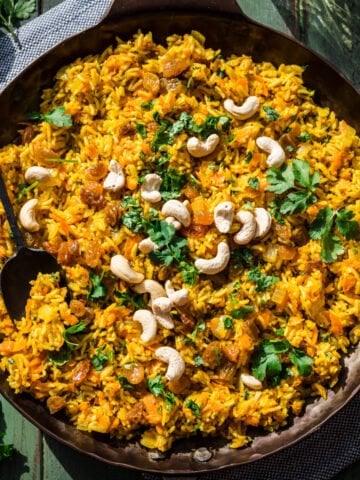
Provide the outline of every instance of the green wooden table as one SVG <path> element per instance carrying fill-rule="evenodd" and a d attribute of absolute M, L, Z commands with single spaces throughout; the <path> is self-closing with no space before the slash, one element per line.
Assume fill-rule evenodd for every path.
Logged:
<path fill-rule="evenodd" d="M 331 61 L 356 85 L 360 87 L 360 71 L 357 67 L 357 60 L 360 56 L 360 18 L 359 0 L 288 0 L 238 0 L 245 14 L 257 21 L 294 36 L 309 45 Z M 6 430 L 5 442 L 14 444 L 15 452 L 13 456 L 0 464 L 0 480 L 94 480 L 100 478 L 104 480 L 141 480 L 141 474 L 107 465 L 78 453 L 45 436 L 36 428 L 19 414 L 4 399 L 0 398 L 0 432 Z M 360 461 L 337 476 L 335 480 L 360 480 Z M 37 10 L 34 16 L 43 13 L 63 0 L 37 0 Z"/>

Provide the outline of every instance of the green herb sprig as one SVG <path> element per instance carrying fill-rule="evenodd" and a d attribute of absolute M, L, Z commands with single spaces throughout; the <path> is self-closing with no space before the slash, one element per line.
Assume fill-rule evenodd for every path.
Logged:
<path fill-rule="evenodd" d="M 0 28 L 10 33 L 14 41 L 18 43 L 18 40 L 15 32 L 15 28 L 21 20 L 27 20 L 35 12 L 36 6 L 36 0 L 2 0 L 0 3 Z"/>
<path fill-rule="evenodd" d="M 39 112 L 31 112 L 28 116 L 28 120 L 42 120 L 46 122 L 54 125 L 58 127 L 69 127 L 73 125 L 73 123 L 71 115 L 67 113 L 64 106 L 59 106 L 54 109 L 50 112 L 46 114 L 43 114 Z"/>
<path fill-rule="evenodd" d="M 166 404 L 166 409 L 169 410 L 176 404 L 176 398 L 173 393 L 166 390 L 165 389 L 162 379 L 160 374 L 155 377 L 149 378 L 147 381 L 147 385 L 150 392 L 156 397 L 162 397 Z"/>

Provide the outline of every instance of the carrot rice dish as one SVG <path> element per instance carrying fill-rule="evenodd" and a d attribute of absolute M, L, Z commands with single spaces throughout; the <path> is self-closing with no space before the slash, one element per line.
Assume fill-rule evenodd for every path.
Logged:
<path fill-rule="evenodd" d="M 192 436 L 223 436 L 234 449 L 251 443 L 250 426 L 272 431 L 287 425 L 291 417 L 302 414 L 307 399 L 326 395 L 337 384 L 344 356 L 360 339 L 360 256 L 359 247 L 360 195 L 360 145 L 355 130 L 328 108 L 317 105 L 301 79 L 305 66 L 256 63 L 247 55 L 225 57 L 221 51 L 205 47 L 205 39 L 198 31 L 182 36 L 170 35 L 165 46 L 154 43 L 151 33 L 138 33 L 129 41 L 120 40 L 100 54 L 79 59 L 58 71 L 53 86 L 43 92 L 40 112 L 31 112 L 19 133 L 19 142 L 0 148 L 0 167 L 28 246 L 49 250 L 64 268 L 68 285 L 61 285 L 58 274 L 41 274 L 33 281 L 24 317 L 17 321 L 10 320 L 2 300 L 0 304 L 0 366 L 15 393 L 26 392 L 45 404 L 52 414 L 63 411 L 78 429 L 128 440 L 136 437 L 145 448 L 168 451 L 176 439 Z M 15 252 L 4 210 L 0 205 L 1 226 L 0 253 L 2 264 Z"/>

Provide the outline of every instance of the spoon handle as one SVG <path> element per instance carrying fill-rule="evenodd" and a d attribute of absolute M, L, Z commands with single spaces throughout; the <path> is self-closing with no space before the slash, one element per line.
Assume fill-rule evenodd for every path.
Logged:
<path fill-rule="evenodd" d="M 16 217 L 10 200 L 7 191 L 6 186 L 2 177 L 0 173 L 0 198 L 5 210 L 5 211 L 11 230 L 17 249 L 17 250 L 25 246 L 21 232 L 18 226 Z"/>

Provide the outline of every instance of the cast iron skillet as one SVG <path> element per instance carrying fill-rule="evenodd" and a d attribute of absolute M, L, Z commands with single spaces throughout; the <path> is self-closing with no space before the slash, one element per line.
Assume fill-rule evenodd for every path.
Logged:
<path fill-rule="evenodd" d="M 9 85 L 0 96 L 0 125 L 7 125 L 0 133 L 0 145 L 10 142 L 16 137 L 18 122 L 23 121 L 26 113 L 37 109 L 41 91 L 52 83 L 52 78 L 58 68 L 72 61 L 77 57 L 101 51 L 118 36 L 127 39 L 140 28 L 145 32 L 152 31 L 156 41 L 162 41 L 171 33 L 185 33 L 194 29 L 203 33 L 207 39 L 207 46 L 222 49 L 224 53 L 249 54 L 257 61 L 268 60 L 277 65 L 281 63 L 292 63 L 309 66 L 304 74 L 307 85 L 316 90 L 316 101 L 325 106 L 330 106 L 340 116 L 360 131 L 360 96 L 344 77 L 323 59 L 302 45 L 281 34 L 253 22 L 243 15 L 234 0 L 184 0 L 175 3 L 169 0 L 115 0 L 106 15 L 99 24 L 61 43 L 34 62 Z M 176 442 L 171 452 L 162 458 L 154 460 L 154 452 L 150 453 L 135 442 L 121 444 L 99 434 L 91 435 L 77 430 L 60 415 L 50 415 L 44 405 L 26 395 L 15 395 L 8 386 L 5 377 L 0 377 L 0 391 L 15 408 L 45 433 L 75 449 L 110 464 L 146 471 L 170 474 L 184 474 L 206 472 L 255 461 L 274 453 L 307 436 L 344 406 L 360 389 L 360 348 L 356 348 L 345 360 L 343 375 L 335 392 L 330 392 L 329 399 L 308 405 L 305 414 L 281 432 L 264 435 L 255 432 L 256 438 L 250 447 L 239 450 L 229 449 L 222 439 L 197 438 Z M 205 447 L 212 453 L 212 458 L 206 462 L 198 462 L 194 453 L 199 447 Z"/>

